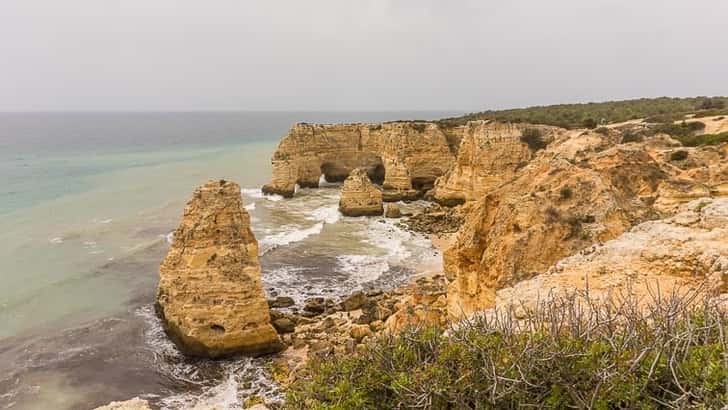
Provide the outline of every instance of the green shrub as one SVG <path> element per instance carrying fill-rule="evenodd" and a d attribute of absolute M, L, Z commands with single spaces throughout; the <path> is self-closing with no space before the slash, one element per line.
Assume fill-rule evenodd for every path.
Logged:
<path fill-rule="evenodd" d="M 560 189 L 559 193 L 562 200 L 566 200 L 572 198 L 573 194 L 573 190 L 570 187 L 566 186 Z"/>
<path fill-rule="evenodd" d="M 688 152 L 683 150 L 679 150 L 679 151 L 672 152 L 670 155 L 670 160 L 673 161 L 681 161 L 687 159 L 688 155 Z"/>
<path fill-rule="evenodd" d="M 712 145 L 717 145 L 723 143 L 728 142 L 728 132 L 717 134 L 710 134 L 679 136 L 678 139 L 683 145 L 693 147 L 697 146 Z"/>
<path fill-rule="evenodd" d="M 521 142 L 526 143 L 533 152 L 544 149 L 547 145 L 543 139 L 542 135 L 540 130 L 536 128 L 527 128 L 524 129 L 520 138 Z"/>
<path fill-rule="evenodd" d="M 622 137 L 622 143 L 637 142 L 642 142 L 644 138 L 642 134 L 634 132 L 625 132 L 625 133 Z"/>
<path fill-rule="evenodd" d="M 289 387 L 285 407 L 291 409 L 472 409 L 577 408 L 616 409 L 688 408 L 719 409 L 728 401 L 728 367 L 726 363 L 728 314 L 713 304 L 690 308 L 686 301 L 694 300 L 695 295 L 676 293 L 669 297 L 655 298 L 643 309 L 635 297 L 620 295 L 601 301 L 590 299 L 587 293 L 564 297 L 551 296 L 532 309 L 519 308 L 526 313 L 525 319 L 517 320 L 514 308 L 476 317 L 444 332 L 438 328 L 411 328 L 397 336 L 381 335 L 358 355 L 325 357 L 311 362 L 307 372 Z"/>
<path fill-rule="evenodd" d="M 600 134 L 606 136 L 609 134 L 609 128 L 605 127 L 600 127 L 596 129 L 595 132 Z"/>
<path fill-rule="evenodd" d="M 633 100 L 578 104 L 564 104 L 502 110 L 492 110 L 439 120 L 444 123 L 462 125 L 473 120 L 496 120 L 508 122 L 519 122 L 552 125 L 567 128 L 576 128 L 583 127 L 587 124 L 607 122 L 612 123 L 621 122 L 641 118 L 649 118 L 657 123 L 671 122 L 685 118 L 686 114 L 696 113 L 705 103 L 707 97 L 679 98 L 659 97 L 661 98 L 646 98 Z M 728 97 L 711 97 L 711 105 L 724 103 L 728 107 Z"/>
<path fill-rule="evenodd" d="M 721 109 L 725 108 L 726 104 L 724 100 L 723 99 L 715 98 L 706 98 L 700 103 L 699 108 L 699 109 L 704 110 L 717 109 Z"/>
<path fill-rule="evenodd" d="M 596 128 L 598 124 L 597 121 L 592 118 L 587 118 L 583 120 L 582 124 L 584 128 L 592 129 Z"/>

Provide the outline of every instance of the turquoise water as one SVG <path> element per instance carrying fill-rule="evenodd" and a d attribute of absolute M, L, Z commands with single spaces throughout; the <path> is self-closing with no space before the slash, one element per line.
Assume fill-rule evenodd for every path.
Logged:
<path fill-rule="evenodd" d="M 270 158 L 280 137 L 296 122 L 361 122 L 442 117 L 454 113 L 240 113 L 0 114 L 0 358 L 0 408 L 82 408 L 144 394 L 162 408 L 173 408 L 208 397 L 238 404 L 247 393 L 238 387 L 255 375 L 262 386 L 267 383 L 260 374 L 265 365 L 253 360 L 224 363 L 191 361 L 179 355 L 164 336 L 152 309 L 160 262 L 168 247 L 167 236 L 177 225 L 185 203 L 195 187 L 210 179 L 229 179 L 240 183 L 261 251 L 265 287 L 288 293 L 300 304 L 307 296 L 337 296 L 363 284 L 394 285 L 405 277 L 417 263 L 436 257 L 426 239 L 414 237 L 383 220 L 340 217 L 337 210 L 338 187 L 302 191 L 292 200 L 261 196 L 259 188 L 270 176 Z"/>

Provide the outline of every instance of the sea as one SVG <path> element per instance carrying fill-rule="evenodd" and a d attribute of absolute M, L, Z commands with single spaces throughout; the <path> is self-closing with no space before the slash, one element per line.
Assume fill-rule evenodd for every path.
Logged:
<path fill-rule="evenodd" d="M 376 122 L 403 119 L 434 119 L 458 114 L 450 111 L 420 112 L 334 112 L 0 113 L 0 409 L 90 409 L 113 401 L 141 397 L 160 409 L 188 409 L 215 406 L 221 409 L 239 409 L 251 395 L 274 402 L 283 399 L 283 392 L 267 374 L 271 358 L 210 360 L 183 357 L 166 337 L 153 308 L 160 263 L 169 248 L 172 232 L 181 219 L 183 207 L 195 188 L 211 179 L 229 179 L 241 184 L 243 200 L 260 246 L 263 284 L 268 295 L 290 295 L 300 307 L 309 297 L 322 296 L 336 300 L 358 289 L 395 287 L 424 272 L 441 268 L 441 256 L 426 237 L 406 231 L 389 218 L 343 217 L 338 211 L 340 185 L 323 182 L 320 189 L 299 189 L 293 199 L 262 195 L 260 188 L 271 176 L 270 158 L 281 138 L 295 122 Z M 402 205 L 413 212 L 426 204 L 417 202 Z"/>

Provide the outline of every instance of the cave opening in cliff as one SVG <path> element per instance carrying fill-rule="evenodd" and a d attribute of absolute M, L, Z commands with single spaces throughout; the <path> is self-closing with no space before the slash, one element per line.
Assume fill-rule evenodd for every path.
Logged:
<path fill-rule="evenodd" d="M 321 173 L 324 177 L 326 181 L 330 183 L 343 182 L 348 176 L 349 170 L 341 167 L 337 167 L 334 163 L 330 162 L 324 162 L 320 167 Z"/>
<path fill-rule="evenodd" d="M 385 170 L 384 165 L 380 163 L 373 167 L 368 169 L 368 175 L 371 181 L 376 184 L 381 185 L 383 184 L 385 177 Z"/>
<path fill-rule="evenodd" d="M 412 187 L 417 190 L 422 191 L 426 191 L 432 189 L 434 186 L 435 179 L 428 177 L 413 177 L 412 180 Z"/>

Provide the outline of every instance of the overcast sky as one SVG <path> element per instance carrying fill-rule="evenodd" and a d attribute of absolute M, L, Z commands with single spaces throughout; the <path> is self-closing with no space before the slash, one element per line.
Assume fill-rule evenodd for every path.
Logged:
<path fill-rule="evenodd" d="M 0 111 L 47 110 L 453 110 L 469 111 L 517 106 L 652 96 L 728 95 L 728 0 L 711 0 L 305 0 L 0 0 Z"/>

